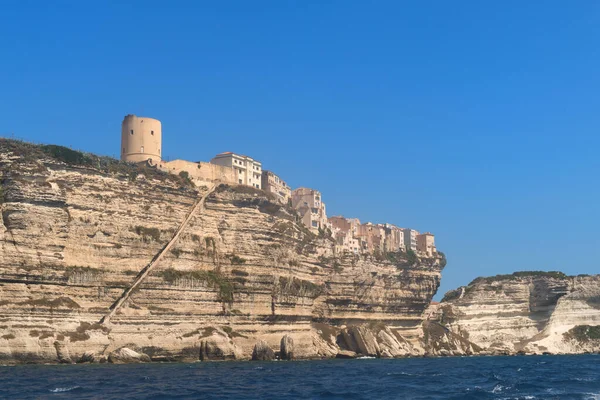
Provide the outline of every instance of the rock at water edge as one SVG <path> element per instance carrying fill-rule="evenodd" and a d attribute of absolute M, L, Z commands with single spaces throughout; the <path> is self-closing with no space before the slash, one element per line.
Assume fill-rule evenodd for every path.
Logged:
<path fill-rule="evenodd" d="M 151 360 L 149 356 L 145 354 L 137 352 L 126 347 L 124 347 L 110 353 L 108 357 L 108 362 L 116 364 L 141 363 L 146 362 L 150 362 Z"/>
<path fill-rule="evenodd" d="M 280 345 L 280 359 L 285 360 L 293 360 L 294 358 L 294 342 L 292 337 L 286 334 L 282 337 Z"/>
<path fill-rule="evenodd" d="M 252 354 L 252 361 L 270 361 L 275 359 L 275 353 L 268 345 L 265 341 L 261 339 L 262 340 L 258 340 L 254 347 Z"/>

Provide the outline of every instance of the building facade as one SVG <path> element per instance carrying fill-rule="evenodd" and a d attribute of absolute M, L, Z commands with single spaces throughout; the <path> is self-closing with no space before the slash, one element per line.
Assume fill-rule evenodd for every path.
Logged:
<path fill-rule="evenodd" d="M 417 251 L 421 253 L 425 254 L 430 257 L 434 256 L 437 252 L 435 245 L 435 238 L 433 234 L 429 232 L 417 235 Z"/>
<path fill-rule="evenodd" d="M 419 234 L 419 232 L 415 230 L 408 228 L 404 228 L 403 230 L 405 247 L 408 252 L 408 250 L 417 251 L 417 237 Z"/>
<path fill-rule="evenodd" d="M 332 231 L 332 235 L 336 242 L 336 253 L 349 252 L 356 254 L 360 253 L 362 248 L 360 240 L 356 238 L 356 234 L 360 221 L 357 219 L 349 219 L 342 216 L 335 216 L 328 218 L 328 221 Z"/>
<path fill-rule="evenodd" d="M 121 126 L 121 147 L 120 152 L 122 161 L 131 162 L 145 162 L 149 161 L 155 164 L 162 160 L 161 149 L 162 131 L 161 122 L 155 119 L 144 117 L 139 117 L 130 114 L 124 117 Z"/>
<path fill-rule="evenodd" d="M 328 226 L 325 203 L 322 200 L 321 193 L 317 190 L 306 188 L 299 188 L 292 191 L 291 197 L 292 203 L 292 207 L 298 211 L 301 217 L 303 224 L 309 229 L 315 233 L 320 229 L 326 229 Z"/>
<path fill-rule="evenodd" d="M 278 176 L 271 171 L 263 170 L 262 175 L 261 181 L 262 189 L 268 192 L 273 193 L 278 197 L 279 201 L 283 204 L 288 204 L 289 201 L 291 201 L 291 188 Z"/>
<path fill-rule="evenodd" d="M 391 224 L 386 224 L 383 225 L 385 232 L 384 250 L 387 252 L 392 252 L 405 251 L 406 248 L 404 238 L 404 231 L 401 229 Z"/>
<path fill-rule="evenodd" d="M 369 222 L 365 224 L 360 224 L 357 228 L 357 232 L 355 236 L 361 243 L 362 251 L 370 254 L 377 252 L 381 253 L 384 251 L 385 231 L 383 226 L 374 224 Z"/>
<path fill-rule="evenodd" d="M 240 155 L 230 152 L 225 152 L 219 154 L 212 159 L 210 163 L 227 167 L 233 168 L 235 177 L 235 183 L 254 187 L 258 189 L 262 188 L 261 182 L 262 180 L 262 164 L 248 156 Z"/>

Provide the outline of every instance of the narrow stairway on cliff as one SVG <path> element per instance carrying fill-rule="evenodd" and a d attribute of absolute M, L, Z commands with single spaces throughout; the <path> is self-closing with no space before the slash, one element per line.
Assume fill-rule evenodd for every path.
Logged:
<path fill-rule="evenodd" d="M 177 241 L 181 234 L 188 224 L 192 217 L 199 210 L 203 209 L 207 198 L 214 190 L 217 185 L 213 185 L 208 188 L 208 190 L 193 206 L 169 241 L 138 274 L 133 282 L 113 304 L 110 308 L 109 313 L 104 316 L 99 322 L 102 324 L 108 325 L 111 319 L 125 303 L 130 297 L 135 290 L 146 278 L 156 265 L 160 262 L 163 257 L 172 247 Z"/>

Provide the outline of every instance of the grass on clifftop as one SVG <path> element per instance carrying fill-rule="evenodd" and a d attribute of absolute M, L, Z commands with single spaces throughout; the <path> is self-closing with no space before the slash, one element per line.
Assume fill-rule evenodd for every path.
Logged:
<path fill-rule="evenodd" d="M 32 163 L 49 158 L 72 166 L 93 168 L 103 173 L 121 175 L 127 176 L 129 180 L 134 180 L 140 174 L 149 179 L 155 179 L 161 181 L 169 181 L 184 187 L 187 186 L 193 187 L 194 185 L 189 178 L 171 174 L 143 165 L 121 161 L 107 156 L 100 156 L 90 153 L 82 152 L 58 145 L 40 145 L 12 139 L 0 138 L 0 153 L 11 153 L 16 156 L 19 156 L 21 161 L 28 163 Z"/>

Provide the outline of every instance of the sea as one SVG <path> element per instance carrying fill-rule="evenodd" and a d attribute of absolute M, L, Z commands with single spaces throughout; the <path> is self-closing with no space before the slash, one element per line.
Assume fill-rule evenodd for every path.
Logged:
<path fill-rule="evenodd" d="M 28 365 L 0 367 L 0 398 L 7 399 L 297 399 L 600 399 L 600 355 L 572 356 L 455 357 L 449 358 L 365 359 L 277 362 L 217 362 L 186 364 L 178 363 L 164 363 L 125 365 Z"/>

